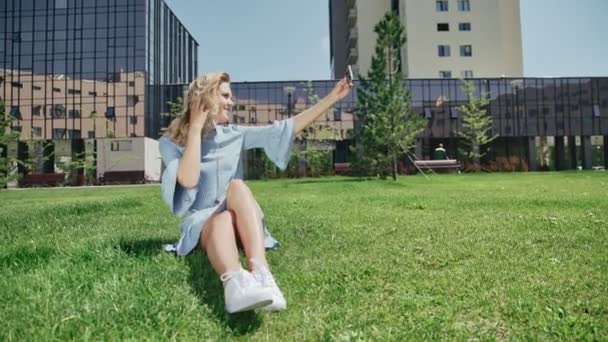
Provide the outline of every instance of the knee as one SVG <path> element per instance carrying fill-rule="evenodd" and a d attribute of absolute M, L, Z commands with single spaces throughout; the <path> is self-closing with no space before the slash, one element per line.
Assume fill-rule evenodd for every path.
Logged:
<path fill-rule="evenodd" d="M 207 245 L 210 240 L 209 236 L 218 234 L 222 235 L 222 231 L 233 228 L 233 224 L 234 220 L 233 217 L 229 211 L 224 211 L 224 212 L 217 214 L 213 216 L 206 222 L 202 228 L 202 232 L 200 236 L 200 241 L 202 249 L 207 249 Z"/>
<path fill-rule="evenodd" d="M 230 212 L 226 210 L 226 211 L 216 215 L 213 219 L 213 225 L 215 225 L 223 227 L 231 227 L 233 224 L 233 218 Z"/>
<path fill-rule="evenodd" d="M 244 181 L 240 179 L 234 179 L 230 181 L 228 191 L 231 192 L 239 192 L 246 191 L 249 189 L 248 188 Z"/>

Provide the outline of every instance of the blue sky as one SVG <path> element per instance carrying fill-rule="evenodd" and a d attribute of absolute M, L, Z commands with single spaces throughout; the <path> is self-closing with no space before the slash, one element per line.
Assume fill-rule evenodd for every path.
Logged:
<path fill-rule="evenodd" d="M 330 79 L 329 56 L 328 11 L 327 0 L 165 0 L 199 43 L 199 74 L 214 71 L 226 71 L 230 73 L 234 81 L 266 81 Z M 608 0 L 521 0 L 521 13 L 525 76 L 608 76 L 608 30 L 602 20 L 608 19 Z"/>

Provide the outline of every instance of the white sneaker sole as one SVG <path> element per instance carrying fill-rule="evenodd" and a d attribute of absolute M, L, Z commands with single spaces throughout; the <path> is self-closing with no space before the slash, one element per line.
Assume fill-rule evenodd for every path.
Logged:
<path fill-rule="evenodd" d="M 273 303 L 269 305 L 262 308 L 265 311 L 281 311 L 286 309 L 286 302 L 284 301 L 277 300 L 277 299 L 273 297 Z"/>
<path fill-rule="evenodd" d="M 229 313 L 235 313 L 249 311 L 265 307 L 271 305 L 273 302 L 272 295 L 268 294 L 264 294 L 255 298 L 250 298 L 249 300 L 241 301 L 238 306 L 230 307 L 226 307 L 226 311 Z"/>

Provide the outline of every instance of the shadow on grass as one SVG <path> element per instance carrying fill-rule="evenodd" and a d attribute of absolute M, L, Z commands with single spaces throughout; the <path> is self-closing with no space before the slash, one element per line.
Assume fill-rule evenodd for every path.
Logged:
<path fill-rule="evenodd" d="M 118 248 L 126 254 L 131 257 L 148 257 L 155 256 L 161 253 L 166 253 L 163 249 L 163 245 L 172 243 L 176 242 L 174 240 L 164 239 L 146 239 L 142 240 L 124 240 L 119 243 Z"/>
<path fill-rule="evenodd" d="M 55 253 L 55 250 L 47 247 L 27 247 L 25 246 L 7 255 L 0 256 L 0 269 L 2 272 L 9 271 L 17 273 L 25 273 L 38 267 L 42 267 L 48 263 Z"/>
<path fill-rule="evenodd" d="M 190 283 L 201 305 L 207 305 L 216 319 L 224 325 L 229 333 L 234 336 L 239 336 L 253 333 L 258 329 L 261 324 L 261 320 L 256 313 L 252 311 L 234 314 L 228 314 L 224 308 L 224 296 L 223 287 L 218 276 L 212 268 L 205 253 L 198 248 L 184 258 L 190 269 Z M 168 253 L 163 250 L 163 245 L 174 242 L 173 240 L 157 239 L 146 239 L 142 240 L 135 240 L 121 241 L 117 247 L 131 257 L 152 257 L 162 253 Z"/>
<path fill-rule="evenodd" d="M 224 291 L 220 279 L 210 265 L 207 256 L 198 249 L 185 257 L 190 269 L 190 281 L 193 289 L 199 299 L 201 304 L 209 306 L 212 312 L 220 322 L 224 324 L 231 335 L 238 336 L 254 333 L 261 326 L 261 320 L 257 314 L 253 311 L 233 314 L 228 314 L 224 308 Z"/>

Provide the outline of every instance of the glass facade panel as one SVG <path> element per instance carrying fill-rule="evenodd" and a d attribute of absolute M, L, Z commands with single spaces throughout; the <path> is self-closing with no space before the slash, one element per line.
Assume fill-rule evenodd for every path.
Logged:
<path fill-rule="evenodd" d="M 195 60 L 179 61 L 196 55 L 186 50 L 190 45 L 195 49 L 199 46 L 191 37 L 184 34 L 185 30 L 161 0 L 21 0 L 0 3 L 0 96 L 7 104 L 7 108 L 20 108 L 20 120 L 17 124 L 22 128 L 22 138 L 50 139 L 57 137 L 80 138 L 80 131 L 93 132 L 94 137 L 106 137 L 103 123 L 95 125 L 90 117 L 91 113 L 102 113 L 97 116 L 102 117 L 112 107 L 113 121 L 107 126 L 114 136 L 145 136 L 158 137 L 161 96 L 150 96 L 147 92 L 156 80 L 147 76 L 156 74 L 156 70 L 168 70 L 167 81 L 187 83 L 196 75 Z M 165 32 L 158 20 L 146 20 L 146 17 L 157 18 L 162 12 L 171 17 L 175 32 L 182 32 L 181 41 L 170 50 L 153 45 L 154 49 L 146 50 L 146 40 L 158 32 Z M 166 68 L 160 65 L 160 53 L 173 55 L 175 63 L 182 67 Z M 176 41 L 176 35 L 163 37 L 166 41 Z M 33 127 L 37 127 L 36 134 L 32 135 Z M 12 86 L 11 81 L 22 86 Z M 10 87 L 4 86 L 6 79 Z"/>

